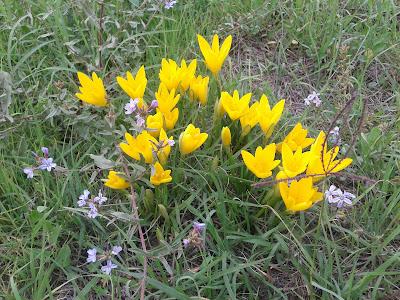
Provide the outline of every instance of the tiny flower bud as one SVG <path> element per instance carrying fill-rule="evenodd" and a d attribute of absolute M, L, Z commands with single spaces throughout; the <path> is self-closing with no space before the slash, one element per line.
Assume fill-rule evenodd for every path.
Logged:
<path fill-rule="evenodd" d="M 221 138 L 223 146 L 227 148 L 228 147 L 230 146 L 231 142 L 231 132 L 229 128 L 227 127 L 223 127 L 221 131 Z"/>
<path fill-rule="evenodd" d="M 47 147 L 42 147 L 41 149 L 44 155 L 47 156 L 49 155 L 49 151 Z"/>
<path fill-rule="evenodd" d="M 198 232 L 199 233 L 203 233 L 204 229 L 205 231 L 206 225 L 205 223 L 200 223 L 195 221 L 194 220 L 193 225 L 194 230 Z"/>
<path fill-rule="evenodd" d="M 156 109 L 158 106 L 158 101 L 156 100 L 152 100 L 151 104 L 149 108 L 150 111 Z"/>

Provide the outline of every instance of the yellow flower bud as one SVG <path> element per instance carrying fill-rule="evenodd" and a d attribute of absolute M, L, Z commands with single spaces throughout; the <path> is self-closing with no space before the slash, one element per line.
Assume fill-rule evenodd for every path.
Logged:
<path fill-rule="evenodd" d="M 124 189 L 128 188 L 130 184 L 122 177 L 119 176 L 117 172 L 111 170 L 108 175 L 108 177 L 105 181 L 105 183 L 104 185 L 110 188 L 115 189 Z"/>
<path fill-rule="evenodd" d="M 227 148 L 231 145 L 231 132 L 229 128 L 227 127 L 223 127 L 221 131 L 221 138 L 223 146 Z"/>
<path fill-rule="evenodd" d="M 201 133 L 199 128 L 196 128 L 193 124 L 189 124 L 185 130 L 185 131 L 181 133 L 179 140 L 179 145 L 180 151 L 182 155 L 188 154 L 194 151 L 200 147 L 206 140 L 208 138 L 208 134 L 206 133 Z"/>

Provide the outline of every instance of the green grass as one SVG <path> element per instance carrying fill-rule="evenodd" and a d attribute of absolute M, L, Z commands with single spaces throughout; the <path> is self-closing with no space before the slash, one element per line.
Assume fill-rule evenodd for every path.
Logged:
<path fill-rule="evenodd" d="M 138 190 L 138 203 L 149 249 L 149 264 L 146 292 L 148 299 L 202 299 L 382 299 L 398 299 L 400 294 L 400 179 L 399 175 L 400 39 L 399 27 L 400 7 L 393 1 L 245 1 L 183 0 L 170 11 L 153 11 L 151 4 L 136 1 L 110 0 L 105 3 L 102 61 L 103 68 L 99 69 L 98 32 L 99 4 L 95 1 L 21 1 L 3 0 L 0 10 L 0 70 L 10 74 L 12 82 L 12 102 L 8 110 L 14 122 L 0 121 L 0 298 L 9 299 L 125 299 L 138 298 L 143 256 L 137 236 L 135 222 L 129 221 L 130 206 L 127 194 L 107 191 L 110 202 L 108 209 L 116 213 L 108 219 L 87 220 L 76 207 L 76 199 L 85 187 L 95 192 L 101 185 L 99 172 L 89 154 L 101 155 L 114 160 L 119 158 L 115 146 L 124 128 L 115 128 L 115 136 L 104 135 L 105 127 L 101 115 L 89 120 L 95 109 L 82 110 L 74 95 L 77 88 L 76 72 L 97 70 L 120 111 L 127 100 L 113 79 L 127 70 L 135 71 L 144 63 L 149 78 L 148 91 L 154 91 L 158 83 L 158 69 L 162 57 L 177 59 L 201 59 L 196 40 L 197 32 L 208 37 L 215 32 L 222 36 L 233 34 L 234 43 L 223 73 L 225 90 L 231 91 L 235 88 L 259 96 L 265 92 L 273 102 L 281 98 L 287 99 L 287 110 L 273 137 L 279 142 L 299 119 L 316 135 L 320 128 L 327 129 L 335 114 L 356 90 L 358 96 L 354 105 L 339 122 L 344 143 L 349 143 L 356 131 L 363 101 L 368 101 L 365 121 L 351 156 L 354 160 L 350 172 L 377 180 L 373 185 L 347 177 L 332 178 L 332 182 L 358 195 L 355 206 L 341 213 L 322 202 L 303 214 L 287 215 L 281 206 L 266 207 L 262 200 L 266 191 L 250 188 L 254 179 L 240 163 L 239 150 L 229 159 L 221 150 L 218 142 L 210 143 L 197 155 L 181 161 L 174 148 L 172 155 L 179 158 L 173 164 L 174 183 L 156 192 L 156 199 L 166 204 L 169 219 L 153 218 L 143 203 L 144 190 Z M 86 250 L 94 246 L 104 248 L 108 243 L 124 245 L 119 267 L 111 278 L 101 274 L 96 266 L 86 265 Z M 38 151 L 43 144 L 48 146 L 58 165 L 66 169 L 60 175 L 45 174 L 29 182 L 20 169 L 33 162 L 30 151 Z M 201 251 L 182 250 L 181 243 L 191 228 L 192 219 L 207 222 L 206 248 Z M 181 112 L 189 119 L 195 118 L 202 129 L 207 129 L 208 120 L 201 118 L 211 110 L 218 95 L 214 87 L 207 108 L 195 114 L 188 109 Z M 314 90 L 320 91 L 323 104 L 320 109 L 304 108 L 302 99 Z M 181 122 L 172 133 L 176 138 L 187 122 Z M 255 137 L 246 142 L 253 147 L 257 144 Z"/>

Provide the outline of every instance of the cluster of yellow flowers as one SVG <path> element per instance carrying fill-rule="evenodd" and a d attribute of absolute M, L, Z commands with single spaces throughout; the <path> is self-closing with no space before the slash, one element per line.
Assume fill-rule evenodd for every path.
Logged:
<path fill-rule="evenodd" d="M 277 185 L 283 200 L 288 210 L 293 211 L 305 210 L 321 199 L 322 195 L 313 184 L 332 173 L 341 171 L 353 162 L 348 158 L 336 160 L 339 149 L 337 146 L 328 151 L 325 133 L 321 131 L 316 139 L 307 137 L 308 132 L 299 122 L 280 144 L 271 143 L 264 147 L 258 146 L 254 154 L 244 150 L 240 151 L 246 167 L 257 177 L 263 179 L 273 176 L 272 171 L 279 166 L 279 171 L 276 175 Z M 175 142 L 172 136 L 166 133 L 174 128 L 179 118 L 179 110 L 177 105 L 183 95 L 187 94 L 190 100 L 205 105 L 207 104 L 210 77 L 196 76 L 197 60 L 192 60 L 188 65 L 184 59 L 179 65 L 172 59 L 163 59 L 159 73 L 160 84 L 155 96 L 157 102 L 155 114 L 146 115 L 145 127 L 136 137 L 126 132 L 125 141 L 118 144 L 123 153 L 135 160 L 141 160 L 152 166 L 150 181 L 154 186 L 172 181 L 171 170 L 165 169 L 171 149 Z M 271 108 L 268 98 L 263 94 L 259 100 L 250 105 L 252 94 L 248 93 L 241 97 L 236 89 L 232 94 L 222 90 L 220 98 L 215 104 L 215 114 L 221 118 L 227 114 L 233 123 L 239 119 L 242 137 L 246 136 L 258 124 L 267 139 L 271 136 L 282 115 L 286 103 L 283 99 Z M 228 36 L 220 47 L 218 35 L 214 35 L 211 45 L 199 34 L 198 41 L 206 65 L 216 79 L 231 48 L 232 37 Z M 107 95 L 102 81 L 94 72 L 91 78 L 79 72 L 78 77 L 81 84 L 80 92 L 75 95 L 82 101 L 99 106 L 108 105 Z M 117 77 L 118 84 L 131 99 L 135 99 L 138 108 L 144 110 L 149 107 L 144 99 L 147 82 L 145 69 L 142 65 L 135 76 L 128 71 L 125 78 Z M 201 147 L 208 138 L 208 134 L 202 131 L 193 124 L 189 124 L 179 137 L 179 149 L 182 155 L 186 155 Z M 104 185 L 116 189 L 125 189 L 130 185 L 120 173 L 111 170 Z M 232 142 L 232 133 L 226 125 L 221 132 L 222 145 L 228 150 Z M 280 159 L 275 159 L 276 152 L 282 153 Z M 304 151 L 307 147 L 311 147 L 308 151 Z"/>

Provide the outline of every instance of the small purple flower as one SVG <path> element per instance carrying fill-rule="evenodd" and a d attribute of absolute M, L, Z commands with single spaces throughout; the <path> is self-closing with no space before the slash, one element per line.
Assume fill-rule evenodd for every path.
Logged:
<path fill-rule="evenodd" d="M 89 198 L 90 192 L 88 190 L 84 190 L 83 192 L 84 193 L 79 196 L 79 201 L 77 203 L 79 207 L 85 206 L 87 201 Z"/>
<path fill-rule="evenodd" d="M 98 196 L 97 196 L 92 200 L 95 202 L 99 204 L 100 205 L 101 205 L 105 202 L 107 201 L 107 197 L 103 196 L 102 192 L 103 191 L 99 190 Z"/>
<path fill-rule="evenodd" d="M 113 264 L 111 260 L 107 260 L 107 264 L 101 267 L 101 271 L 108 275 L 110 275 L 110 274 L 112 270 L 113 269 L 117 268 L 117 265 Z"/>
<path fill-rule="evenodd" d="M 178 2 L 175 0 L 163 0 L 164 4 L 164 8 L 166 9 L 170 9 L 174 7 L 173 6 Z"/>
<path fill-rule="evenodd" d="M 311 105 L 311 103 L 314 103 L 316 107 L 318 107 L 320 106 L 322 102 L 320 98 L 319 97 L 320 94 L 314 91 L 304 99 L 304 104 L 307 106 Z"/>
<path fill-rule="evenodd" d="M 117 255 L 122 251 L 122 247 L 120 246 L 114 246 L 112 249 L 112 253 L 113 255 Z"/>
<path fill-rule="evenodd" d="M 354 203 L 351 201 L 357 197 L 353 194 L 345 191 L 343 191 L 340 189 L 336 189 L 336 190 L 327 195 L 328 190 L 325 194 L 329 203 L 331 204 L 335 204 L 338 208 L 341 208 L 345 206 L 350 206 Z"/>
<path fill-rule="evenodd" d="M 200 223 L 195 221 L 194 220 L 193 225 L 194 230 L 198 232 L 199 233 L 203 233 L 204 229 L 205 231 L 206 225 L 205 223 Z"/>
<path fill-rule="evenodd" d="M 41 150 L 46 157 L 48 157 L 49 153 L 49 149 L 46 147 L 42 147 Z"/>
<path fill-rule="evenodd" d="M 125 114 L 128 115 L 129 115 L 136 111 L 138 103 L 139 103 L 139 99 L 135 98 L 136 99 L 130 99 L 130 102 L 127 103 L 124 108 L 125 110 Z"/>
<path fill-rule="evenodd" d="M 188 239 L 184 239 L 183 241 L 183 245 L 186 249 L 189 245 L 190 243 L 190 240 Z"/>
<path fill-rule="evenodd" d="M 168 139 L 167 141 L 168 145 L 172 147 L 173 146 L 175 145 L 175 141 L 171 139 Z"/>
<path fill-rule="evenodd" d="M 334 185 L 331 185 L 329 189 L 326 191 L 325 192 L 325 197 L 328 202 L 331 203 L 331 201 L 335 195 L 337 195 L 338 188 Z"/>
<path fill-rule="evenodd" d="M 94 218 L 93 219 L 97 217 L 98 215 L 98 210 L 94 204 L 90 203 L 88 204 L 90 205 L 88 205 L 90 209 L 88 213 L 87 212 L 87 216 L 90 218 Z"/>
<path fill-rule="evenodd" d="M 145 119 L 140 115 L 138 115 L 140 114 L 136 115 L 136 122 L 137 126 L 141 128 L 144 127 L 145 123 Z"/>
<path fill-rule="evenodd" d="M 41 158 L 41 164 L 38 168 L 41 170 L 46 170 L 50 172 L 52 169 L 56 167 L 56 165 L 57 164 L 53 163 L 53 158 Z"/>
<path fill-rule="evenodd" d="M 34 176 L 34 169 L 30 167 L 26 167 L 28 168 L 24 168 L 23 171 L 27 176 L 28 179 L 32 179 Z"/>
<path fill-rule="evenodd" d="M 149 108 L 149 111 L 156 109 L 158 106 L 158 101 L 156 100 L 152 100 L 151 104 Z"/>
<path fill-rule="evenodd" d="M 339 130 L 340 130 L 338 126 L 335 126 L 334 129 L 329 132 L 331 141 L 335 144 L 340 144 L 341 142 L 341 140 Z"/>
<path fill-rule="evenodd" d="M 96 256 L 97 252 L 96 248 L 91 249 L 87 250 L 88 258 L 87 256 L 87 261 L 88 263 L 92 263 L 96 262 L 97 258 Z"/>

